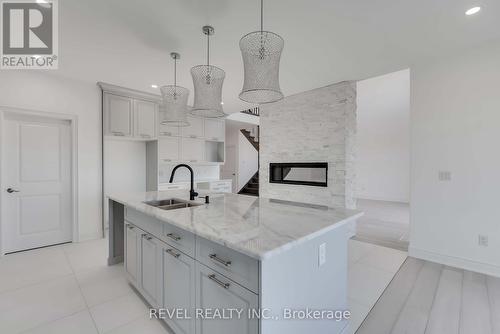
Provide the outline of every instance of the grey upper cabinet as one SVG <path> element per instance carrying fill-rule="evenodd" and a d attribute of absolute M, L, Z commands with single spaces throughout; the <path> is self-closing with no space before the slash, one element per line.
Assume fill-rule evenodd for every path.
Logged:
<path fill-rule="evenodd" d="M 136 227 L 130 224 L 126 223 L 125 226 L 125 246 L 125 256 L 124 265 L 127 276 L 131 283 L 137 286 L 138 271 L 139 241 L 140 230 Z"/>
<path fill-rule="evenodd" d="M 146 299 L 153 307 L 159 307 L 161 304 L 161 259 L 160 255 L 161 253 L 161 245 L 159 240 L 147 233 L 142 233 L 140 240 L 141 245 L 140 254 L 140 282 L 139 286 L 141 291 L 143 292 Z"/>
<path fill-rule="evenodd" d="M 183 127 L 182 126 L 181 133 L 184 138 L 185 137 L 196 138 L 200 138 L 204 137 L 204 123 L 203 118 L 193 117 L 189 116 L 188 115 L 187 120 L 189 122 L 189 126 Z"/>
<path fill-rule="evenodd" d="M 133 135 L 133 131 L 132 127 L 133 121 L 133 99 L 112 94 L 106 93 L 104 95 L 104 121 L 105 125 L 104 127 L 106 135 L 129 137 Z"/>
<path fill-rule="evenodd" d="M 152 102 L 140 100 L 134 100 L 135 126 L 135 136 L 146 139 L 152 139 L 157 136 L 156 132 L 156 128 L 158 115 L 158 105 Z"/>
<path fill-rule="evenodd" d="M 236 315 L 230 319 L 219 319 L 215 320 L 197 319 L 196 330 L 196 334 L 258 334 L 258 319 L 249 319 L 248 314 L 248 310 L 257 310 L 258 306 L 258 296 L 216 272 L 201 264 L 197 263 L 196 276 L 197 309 L 242 309 L 243 313 L 239 319 Z"/>
<path fill-rule="evenodd" d="M 207 140 L 216 141 L 224 141 L 225 139 L 225 121 L 223 120 L 211 119 L 205 119 L 204 126 L 204 133 L 205 137 Z"/>
<path fill-rule="evenodd" d="M 179 251 L 175 248 L 168 245 L 164 244 L 162 253 L 163 263 L 163 308 L 171 310 L 178 309 L 186 310 L 191 319 L 184 319 L 181 317 L 166 318 L 166 323 L 173 329 L 176 334 L 195 334 L 195 274 L 195 260 Z"/>

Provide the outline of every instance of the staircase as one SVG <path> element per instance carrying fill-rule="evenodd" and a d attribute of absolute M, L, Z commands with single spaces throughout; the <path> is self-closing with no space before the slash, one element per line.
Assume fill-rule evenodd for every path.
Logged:
<path fill-rule="evenodd" d="M 239 192 L 239 194 L 250 195 L 255 196 L 259 196 L 259 172 L 257 171 L 253 176 L 247 183 Z M 258 152 L 259 152 L 258 130 L 257 131 L 257 139 L 255 135 L 253 137 L 251 132 L 245 129 L 241 129 L 241 132 Z"/>
<path fill-rule="evenodd" d="M 257 171 L 252 178 L 249 181 L 239 192 L 239 194 L 249 195 L 254 196 L 259 196 L 259 174 Z"/>

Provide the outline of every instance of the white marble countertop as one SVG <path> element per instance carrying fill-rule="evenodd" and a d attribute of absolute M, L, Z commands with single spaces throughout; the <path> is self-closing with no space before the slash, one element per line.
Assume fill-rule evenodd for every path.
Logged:
<path fill-rule="evenodd" d="M 200 196 L 210 195 L 210 204 L 173 210 L 162 210 L 143 203 L 147 201 L 172 198 L 189 199 L 189 193 L 185 190 L 171 190 L 167 191 L 114 194 L 107 195 L 110 199 L 188 231 L 207 239 L 257 259 L 263 260 L 290 249 L 303 242 L 310 240 L 360 217 L 363 213 L 358 211 L 277 200 L 232 194 L 218 194 L 206 192 L 200 192 Z M 198 199 L 194 202 L 204 203 L 202 199 Z"/>

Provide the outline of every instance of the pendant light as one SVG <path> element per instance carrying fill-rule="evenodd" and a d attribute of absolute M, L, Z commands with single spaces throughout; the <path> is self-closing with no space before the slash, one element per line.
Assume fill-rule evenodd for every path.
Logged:
<path fill-rule="evenodd" d="M 260 104 L 274 102 L 283 98 L 279 83 L 279 66 L 281 54 L 284 46 L 284 41 L 282 37 L 272 32 L 264 31 L 263 26 L 263 0 L 261 0 L 261 20 L 260 31 L 252 32 L 242 37 L 239 43 L 244 65 L 244 82 L 242 91 L 239 96 L 240 99 L 247 102 Z"/>
<path fill-rule="evenodd" d="M 221 118 L 226 116 L 223 111 L 222 104 L 222 88 L 225 75 L 225 71 L 217 67 L 210 64 L 210 38 L 214 33 L 214 28 L 210 26 L 204 26 L 202 29 L 203 33 L 207 36 L 207 64 L 195 66 L 191 69 L 191 74 L 193 79 L 194 89 L 194 103 L 190 114 L 211 118 Z"/>
<path fill-rule="evenodd" d="M 174 85 L 165 85 L 160 88 L 162 96 L 162 102 L 160 108 L 160 112 L 164 115 L 160 123 L 170 126 L 181 126 L 179 127 L 189 126 L 186 116 L 187 116 L 187 103 L 189 94 L 189 90 L 183 87 L 177 86 L 176 76 L 177 72 L 176 66 L 177 64 L 177 60 L 180 59 L 180 54 L 173 51 L 170 55 L 174 61 Z"/>

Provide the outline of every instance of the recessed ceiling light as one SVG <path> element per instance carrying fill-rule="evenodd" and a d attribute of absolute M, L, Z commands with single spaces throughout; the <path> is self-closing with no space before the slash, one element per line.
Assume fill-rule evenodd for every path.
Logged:
<path fill-rule="evenodd" d="M 151 88 L 157 89 L 158 87 L 158 85 L 154 84 L 153 85 L 152 83 Z"/>
<path fill-rule="evenodd" d="M 45 0 L 36 0 L 37 4 L 38 3 L 44 4 L 48 2 Z"/>
<path fill-rule="evenodd" d="M 221 102 L 221 105 L 224 105 L 224 102 Z"/>
<path fill-rule="evenodd" d="M 481 7 L 474 7 L 472 8 L 468 10 L 467 10 L 465 14 L 469 16 L 472 15 L 476 14 L 477 13 L 481 10 Z"/>

